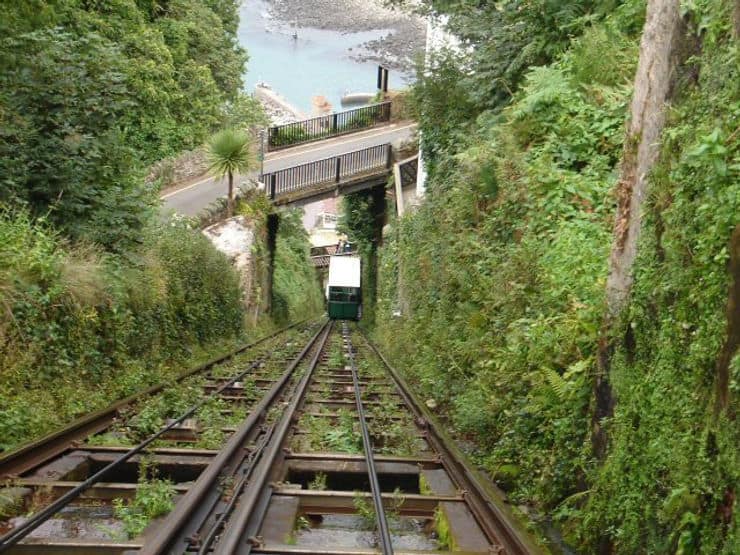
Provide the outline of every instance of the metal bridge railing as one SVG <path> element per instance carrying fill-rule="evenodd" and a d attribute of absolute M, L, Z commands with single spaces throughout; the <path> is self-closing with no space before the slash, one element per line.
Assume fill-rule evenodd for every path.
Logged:
<path fill-rule="evenodd" d="M 367 148 L 277 171 L 264 174 L 260 177 L 260 181 L 264 184 L 268 195 L 273 200 L 278 196 L 325 184 L 336 184 L 364 174 L 380 173 L 390 170 L 392 163 L 392 148 L 390 143 Z"/>
<path fill-rule="evenodd" d="M 391 101 L 376 104 L 287 124 L 270 127 L 268 131 L 267 149 L 270 151 L 341 135 L 355 131 L 372 127 L 380 123 L 389 122 L 391 117 Z"/>

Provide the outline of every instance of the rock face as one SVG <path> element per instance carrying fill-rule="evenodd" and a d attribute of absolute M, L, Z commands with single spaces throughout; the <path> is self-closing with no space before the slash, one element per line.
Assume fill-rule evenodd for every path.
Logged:
<path fill-rule="evenodd" d="M 210 226 L 203 230 L 204 235 L 212 242 L 217 249 L 227 255 L 240 273 L 244 290 L 246 294 L 245 303 L 249 299 L 254 281 L 252 262 L 252 248 L 255 237 L 253 228 L 244 216 L 236 216 Z"/>
<path fill-rule="evenodd" d="M 325 96 L 320 95 L 312 97 L 312 109 L 313 107 L 312 116 L 319 116 L 329 114 L 332 112 L 333 108 L 331 104 Z"/>
<path fill-rule="evenodd" d="M 270 9 L 271 13 L 278 19 L 296 24 L 301 27 L 309 27 L 350 32 L 365 31 L 392 27 L 402 17 L 407 16 L 397 11 L 385 8 L 379 0 L 346 0 L 339 2 L 332 0 L 272 0 Z"/>
<path fill-rule="evenodd" d="M 424 50 L 426 29 L 426 23 L 419 18 L 409 16 L 405 20 L 400 20 L 392 26 L 392 31 L 378 39 L 369 41 L 363 44 L 360 52 L 349 56 L 354 60 L 361 62 L 372 62 L 381 64 L 392 70 L 400 71 L 407 74 L 413 73 L 415 66 L 415 56 Z"/>
<path fill-rule="evenodd" d="M 165 188 L 173 184 L 180 183 L 201 175 L 206 172 L 208 165 L 206 150 L 203 146 L 194 150 L 184 152 L 176 157 L 167 158 L 158 162 L 151 166 L 149 174 L 146 179 L 149 184 L 161 179 L 161 187 Z"/>

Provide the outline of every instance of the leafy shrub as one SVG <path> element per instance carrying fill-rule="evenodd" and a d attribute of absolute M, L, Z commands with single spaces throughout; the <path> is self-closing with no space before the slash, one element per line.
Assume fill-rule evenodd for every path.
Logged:
<path fill-rule="evenodd" d="M 273 305 L 276 310 L 273 314 L 275 321 L 281 323 L 296 321 L 321 312 L 323 308 L 323 295 L 316 271 L 309 259 L 309 246 L 308 237 L 301 220 L 302 214 L 300 210 L 287 210 L 280 213 L 275 259 L 273 294 Z"/>
<path fill-rule="evenodd" d="M 116 253 L 137 247 L 140 234 L 155 211 L 154 188 L 144 184 L 144 165 L 198 146 L 217 128 L 235 121 L 242 127 L 259 121 L 260 108 L 240 92 L 246 54 L 236 43 L 237 6 L 232 2 L 205 3 L 195 0 L 179 0 L 166 10 L 151 7 L 157 3 L 119 2 L 65 3 L 31 7 L 22 2 L 4 2 L 0 7 L 0 119 L 3 131 L 0 140 L 0 172 L 3 176 L 0 201 L 24 206 L 35 216 L 44 216 L 71 238 L 95 242 Z"/>
<path fill-rule="evenodd" d="M 282 146 L 286 146 L 303 142 L 317 138 L 312 135 L 304 128 L 294 125 L 290 125 L 292 126 L 279 128 L 276 133 L 272 134 L 270 137 L 270 145 L 275 147 Z"/>
<path fill-rule="evenodd" d="M 153 519 L 168 513 L 173 509 L 175 492 L 173 484 L 170 480 L 164 480 L 156 477 L 156 471 L 152 471 L 148 463 L 143 462 L 140 466 L 136 493 L 134 499 L 127 503 L 121 499 L 114 499 L 113 503 L 115 516 L 122 521 L 124 530 L 129 540 L 139 536 Z"/>
<path fill-rule="evenodd" d="M 103 254 L 91 246 L 70 246 L 43 221 L 33 222 L 26 214 L 0 211 L 0 307 L 4 314 L 0 326 L 0 447 L 7 449 L 56 425 L 161 380 L 164 372 L 160 367 L 165 361 L 183 358 L 193 346 L 205 345 L 239 336 L 243 331 L 243 305 L 239 278 L 226 257 L 216 251 L 201 233 L 175 221 L 151 229 L 139 250 L 125 257 Z"/>
<path fill-rule="evenodd" d="M 342 132 L 369 127 L 374 123 L 373 115 L 368 111 L 363 111 L 353 115 L 352 117 L 348 118 L 344 124 L 339 127 L 338 132 Z"/>
<path fill-rule="evenodd" d="M 456 432 L 472 442 L 475 458 L 506 489 L 511 500 L 554 518 L 575 550 L 585 553 L 736 553 L 739 545 L 736 495 L 738 490 L 737 355 L 730 366 L 729 408 L 715 413 L 717 357 L 727 333 L 727 310 L 729 241 L 740 215 L 740 133 L 740 83 L 737 39 L 732 37 L 730 3 L 708 0 L 684 5 L 688 21 L 696 22 L 703 48 L 682 71 L 666 129 L 660 162 L 651 174 L 650 197 L 643 221 L 631 303 L 618 332 L 619 338 L 611 369 L 616 402 L 614 418 L 601 422 L 609 437 L 609 451 L 604 462 L 593 460 L 590 441 L 593 381 L 613 223 L 615 172 L 623 150 L 624 124 L 638 45 L 634 32 L 642 23 L 644 4 L 624 1 L 603 23 L 592 25 L 565 15 L 576 3 L 545 9 L 543 28 L 522 38 L 534 45 L 505 70 L 513 78 L 527 54 L 548 54 L 519 75 L 510 106 L 486 113 L 484 103 L 497 104 L 502 92 L 477 101 L 459 88 L 466 72 L 441 63 L 417 87 L 425 152 L 430 159 L 427 197 L 420 209 L 396 222 L 380 252 L 377 337 L 423 395 L 434 399 Z M 565 53 L 545 52 L 539 40 L 561 16 L 577 25 L 576 38 Z M 498 20 L 535 18 L 536 9 L 513 10 L 524 3 L 496 4 Z M 488 54 L 492 65 L 508 63 L 507 50 L 494 53 L 483 47 L 474 54 L 476 65 Z M 471 37 L 473 43 L 511 38 L 494 31 Z M 456 16 L 468 23 L 488 8 Z M 492 74 L 489 67 L 473 76 L 476 82 Z"/>

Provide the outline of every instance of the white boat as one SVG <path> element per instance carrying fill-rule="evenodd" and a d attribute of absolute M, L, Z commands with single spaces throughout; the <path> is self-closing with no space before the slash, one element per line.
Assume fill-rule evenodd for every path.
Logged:
<path fill-rule="evenodd" d="M 352 106 L 365 105 L 370 103 L 376 95 L 373 93 L 347 93 L 341 97 L 341 102 L 342 106 Z"/>

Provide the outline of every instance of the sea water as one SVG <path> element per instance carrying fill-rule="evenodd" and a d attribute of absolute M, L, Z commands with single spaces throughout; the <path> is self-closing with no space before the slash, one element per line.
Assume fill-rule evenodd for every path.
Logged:
<path fill-rule="evenodd" d="M 349 55 L 362 51 L 360 44 L 386 35 L 388 31 L 382 29 L 362 32 L 346 33 L 317 29 L 296 27 L 289 22 L 276 21 L 270 17 L 267 3 L 260 0 L 246 0 L 240 8 L 239 43 L 248 50 L 249 58 L 245 80 L 246 91 L 251 93 L 258 82 L 264 82 L 298 108 L 308 114 L 312 113 L 312 97 L 325 96 L 336 112 L 342 110 L 340 99 L 345 94 L 362 92 L 375 93 L 377 89 L 377 64 L 369 62 L 358 62 L 350 59 Z M 390 88 L 400 88 L 409 80 L 409 76 L 390 71 Z"/>

